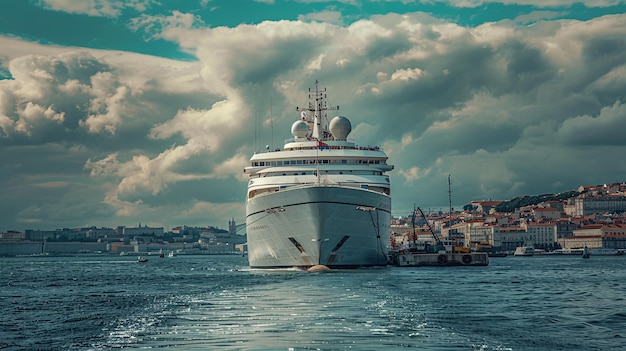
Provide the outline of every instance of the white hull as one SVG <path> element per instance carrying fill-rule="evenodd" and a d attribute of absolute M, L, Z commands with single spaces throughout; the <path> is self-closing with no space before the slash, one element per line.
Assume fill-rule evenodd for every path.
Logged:
<path fill-rule="evenodd" d="M 320 264 L 333 268 L 387 265 L 387 246 L 389 239 L 391 212 L 391 200 L 389 196 L 378 192 L 351 187 L 344 187 L 333 185 L 310 185 L 290 188 L 250 199 L 247 203 L 247 235 L 249 264 L 253 268 L 308 267 Z"/>
<path fill-rule="evenodd" d="M 588 253 L 589 255 L 594 256 L 622 256 L 626 253 L 624 249 L 614 249 L 594 248 L 589 248 Z"/>

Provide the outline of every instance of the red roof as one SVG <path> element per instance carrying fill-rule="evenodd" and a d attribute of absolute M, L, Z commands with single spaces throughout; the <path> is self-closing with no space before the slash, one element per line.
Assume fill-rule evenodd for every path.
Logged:
<path fill-rule="evenodd" d="M 601 229 L 603 225 L 599 224 L 589 224 L 591 225 L 586 225 L 579 229 Z"/>
<path fill-rule="evenodd" d="M 553 222 L 533 222 L 526 224 L 529 226 L 538 226 L 536 227 L 545 226 L 553 226 L 556 224 Z"/>
<path fill-rule="evenodd" d="M 502 202 L 500 201 L 473 201 L 470 203 L 475 204 L 479 204 L 482 206 L 496 206 L 500 204 Z"/>
<path fill-rule="evenodd" d="M 583 238 L 581 239 L 588 238 L 600 238 L 604 236 L 597 234 L 599 235 L 578 235 L 567 237 L 567 238 L 572 239 L 576 239 Z"/>

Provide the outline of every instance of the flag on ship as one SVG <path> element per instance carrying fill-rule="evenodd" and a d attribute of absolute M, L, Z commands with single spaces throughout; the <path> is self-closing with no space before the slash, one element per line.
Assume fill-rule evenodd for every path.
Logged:
<path fill-rule="evenodd" d="M 329 145 L 323 142 L 318 140 L 317 147 L 321 149 L 328 149 L 329 147 Z"/>

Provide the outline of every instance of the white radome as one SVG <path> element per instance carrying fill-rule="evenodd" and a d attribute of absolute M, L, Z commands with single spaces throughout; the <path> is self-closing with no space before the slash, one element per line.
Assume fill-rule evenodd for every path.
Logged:
<path fill-rule="evenodd" d="M 292 135 L 296 138 L 303 138 L 307 137 L 308 131 L 308 126 L 306 122 L 302 120 L 298 120 L 292 124 L 291 131 Z"/>
<path fill-rule="evenodd" d="M 336 116 L 331 120 L 329 125 L 329 129 L 331 133 L 336 140 L 345 140 L 351 131 L 351 124 L 348 118 L 344 116 Z"/>

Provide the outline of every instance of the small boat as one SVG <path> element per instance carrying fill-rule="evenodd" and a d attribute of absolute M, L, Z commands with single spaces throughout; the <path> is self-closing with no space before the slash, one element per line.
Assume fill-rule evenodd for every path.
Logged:
<path fill-rule="evenodd" d="M 566 249 L 557 249 L 553 251 L 552 252 L 553 255 L 582 255 L 583 250 L 581 249 L 572 249 L 568 248 Z"/>
<path fill-rule="evenodd" d="M 589 254 L 589 255 L 600 256 L 623 256 L 624 254 L 624 249 L 619 249 L 599 248 L 590 248 L 589 250 L 588 248 Z"/>
<path fill-rule="evenodd" d="M 137 261 L 137 262 L 144 263 L 142 262 L 147 262 L 148 260 L 147 258 L 140 256 L 138 256 Z"/>
<path fill-rule="evenodd" d="M 583 259 L 587 259 L 591 257 L 590 256 L 589 250 L 587 246 L 585 246 L 583 250 L 582 257 Z"/>
<path fill-rule="evenodd" d="M 521 247 L 517 247 L 514 253 L 514 256 L 533 256 L 535 251 L 534 252 L 534 247 L 530 246 L 519 246 Z"/>

